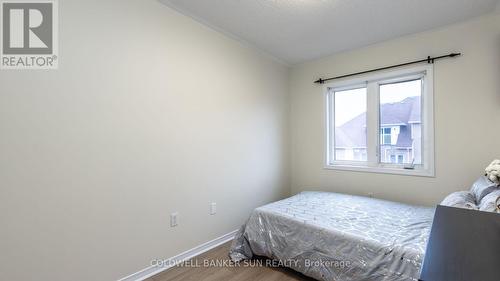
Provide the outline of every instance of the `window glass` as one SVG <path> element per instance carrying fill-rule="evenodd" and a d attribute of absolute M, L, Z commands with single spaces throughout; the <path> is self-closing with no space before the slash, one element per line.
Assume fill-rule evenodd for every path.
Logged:
<path fill-rule="evenodd" d="M 335 160 L 356 161 L 367 161 L 367 156 L 366 149 L 367 149 L 366 126 L 367 96 L 367 92 L 366 88 L 353 89 L 334 92 L 334 120 L 332 120 L 335 127 L 335 133 L 334 149 Z"/>
<path fill-rule="evenodd" d="M 421 78 L 416 80 L 386 84 L 382 84 L 379 89 L 380 97 L 380 140 L 379 154 L 381 163 L 404 164 L 412 163 L 417 164 L 422 164 L 422 154 L 421 133 L 422 129 L 421 122 L 421 104 L 422 82 Z M 398 155 L 397 162 L 395 155 Z"/>
<path fill-rule="evenodd" d="M 381 140 L 381 144 L 391 144 L 391 128 L 383 128 L 380 130 Z"/>

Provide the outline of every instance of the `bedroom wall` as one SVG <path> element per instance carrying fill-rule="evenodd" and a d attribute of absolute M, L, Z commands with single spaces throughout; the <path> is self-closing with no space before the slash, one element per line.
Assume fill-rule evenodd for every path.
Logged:
<path fill-rule="evenodd" d="M 60 28 L 60 59 L 58 71 L 0 71 L 0 280 L 18 281 L 41 280 L 115 280 L 149 266 L 152 259 L 167 258 L 239 228 L 253 208 L 288 195 L 287 114 L 288 69 L 264 55 L 201 25 L 155 1 L 115 0 L 99 1 L 59 0 Z M 178 210 L 180 222 L 178 227 L 169 228 L 169 214 Z M 217 215 L 209 216 L 209 202 L 217 202 Z"/>
<path fill-rule="evenodd" d="M 292 194 L 305 190 L 324 190 L 364 195 L 373 193 L 375 197 L 417 204 L 433 205 L 439 202 L 451 191 L 468 189 L 474 180 L 483 173 L 485 167 L 495 158 L 500 158 L 500 130 L 498 130 L 500 119 L 500 13 L 480 17 L 470 21 L 393 40 L 359 49 L 346 52 L 293 67 L 290 76 L 291 110 L 290 124 L 291 128 Z M 311 83 L 319 77 L 329 77 L 398 63 L 433 55 L 446 54 L 453 51 L 463 52 L 463 57 L 436 62 L 434 70 L 436 177 L 432 178 L 327 170 L 323 169 L 324 122 L 322 86 Z"/>

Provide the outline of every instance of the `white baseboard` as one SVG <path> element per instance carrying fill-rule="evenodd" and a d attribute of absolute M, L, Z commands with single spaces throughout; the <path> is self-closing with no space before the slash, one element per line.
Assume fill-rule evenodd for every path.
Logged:
<path fill-rule="evenodd" d="M 168 266 L 151 266 L 118 280 L 119 281 L 141 281 L 153 276 L 170 268 L 176 263 L 186 261 L 193 258 L 214 248 L 232 240 L 238 230 L 234 230 L 224 235 L 202 244 L 175 256 L 164 260 Z"/>

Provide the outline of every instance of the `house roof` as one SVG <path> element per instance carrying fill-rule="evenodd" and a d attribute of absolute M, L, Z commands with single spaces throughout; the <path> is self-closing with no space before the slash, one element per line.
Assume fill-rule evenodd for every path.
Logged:
<path fill-rule="evenodd" d="M 400 133 L 397 141 L 396 146 L 401 147 L 411 147 L 412 145 L 410 123 L 421 123 L 421 108 L 420 97 L 416 96 L 407 98 L 399 102 L 382 104 L 380 109 L 381 123 L 381 127 L 392 126 L 400 126 Z M 337 147 L 353 147 L 362 148 L 366 147 L 366 113 L 362 113 L 339 127 L 336 127 L 335 136 L 335 142 Z"/>

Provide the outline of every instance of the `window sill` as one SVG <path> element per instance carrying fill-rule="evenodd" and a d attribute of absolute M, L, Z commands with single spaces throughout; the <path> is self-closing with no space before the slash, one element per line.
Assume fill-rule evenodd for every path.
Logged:
<path fill-rule="evenodd" d="M 360 172 L 377 173 L 384 174 L 403 175 L 410 176 L 431 177 L 435 177 L 434 169 L 410 169 L 387 167 L 374 167 L 359 165 L 347 165 L 331 164 L 324 167 L 325 170 L 334 170 L 347 171 Z"/>

